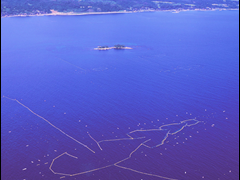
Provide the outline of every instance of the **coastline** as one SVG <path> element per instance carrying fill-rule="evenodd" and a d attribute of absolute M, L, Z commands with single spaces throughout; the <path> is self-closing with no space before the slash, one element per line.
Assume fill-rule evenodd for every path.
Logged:
<path fill-rule="evenodd" d="M 103 12 L 86 12 L 82 13 L 70 12 L 65 12 L 67 13 L 64 12 L 52 11 L 52 13 L 39 14 L 29 15 L 16 15 L 4 16 L 0 18 L 11 17 L 24 17 L 39 16 L 62 16 L 77 15 L 93 15 L 108 14 L 117 14 L 130 13 L 134 13 L 130 11 L 119 11 Z"/>
<path fill-rule="evenodd" d="M 238 10 L 239 12 L 239 9 L 233 9 L 235 8 L 230 9 L 222 8 L 217 8 L 213 9 L 183 9 L 177 10 L 179 9 L 165 10 L 148 10 L 130 11 L 119 11 L 101 12 L 86 12 L 82 13 L 70 12 L 60 12 L 52 10 L 52 13 L 39 14 L 27 15 L 22 15 L 24 14 L 19 15 L 1 16 L 1 18 L 12 17 L 24 17 L 41 16 L 62 16 L 79 15 L 92 15 L 115 14 L 121 14 L 132 13 L 149 12 L 167 12 L 178 13 L 184 11 L 217 11 L 234 10 Z"/>

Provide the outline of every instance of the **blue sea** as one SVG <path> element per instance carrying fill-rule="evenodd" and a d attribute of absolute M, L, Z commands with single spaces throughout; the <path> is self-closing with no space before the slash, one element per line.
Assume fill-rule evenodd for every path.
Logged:
<path fill-rule="evenodd" d="M 73 16 L 18 17 L 1 19 L 1 180 L 53 180 L 57 179 L 80 180 L 153 180 L 164 179 L 197 180 L 201 179 L 214 180 L 239 180 L 239 11 L 190 11 L 181 13 L 161 12 L 151 12 L 124 14 Z M 104 45 L 111 46 L 121 44 L 134 49 L 97 51 L 93 48 Z M 128 136 L 131 131 L 144 133 L 144 137 L 132 139 Z M 199 122 L 190 126 L 183 126 L 188 119 Z M 147 142 L 154 142 L 160 146 L 152 148 L 147 147 Z M 170 123 L 175 126 L 176 133 L 168 134 L 174 130 L 169 130 Z M 166 130 L 157 131 L 161 127 Z"/>

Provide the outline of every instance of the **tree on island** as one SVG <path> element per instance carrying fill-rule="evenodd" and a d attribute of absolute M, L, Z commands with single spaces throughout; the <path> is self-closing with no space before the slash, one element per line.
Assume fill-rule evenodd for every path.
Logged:
<path fill-rule="evenodd" d="M 114 45 L 114 49 L 122 49 L 126 46 L 118 44 L 116 45 Z"/>

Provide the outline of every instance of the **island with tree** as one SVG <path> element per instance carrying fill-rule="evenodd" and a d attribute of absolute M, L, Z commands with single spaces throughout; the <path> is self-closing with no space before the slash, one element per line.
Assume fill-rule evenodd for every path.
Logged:
<path fill-rule="evenodd" d="M 96 48 L 93 49 L 95 50 L 106 50 L 113 49 L 118 50 L 129 49 L 133 49 L 131 47 L 127 47 L 124 45 L 117 44 L 117 45 L 112 46 L 114 47 L 104 46 L 99 46 Z"/>

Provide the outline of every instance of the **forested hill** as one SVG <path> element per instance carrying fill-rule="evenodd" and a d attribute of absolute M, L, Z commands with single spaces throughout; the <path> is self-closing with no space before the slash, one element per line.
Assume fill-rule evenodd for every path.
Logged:
<path fill-rule="evenodd" d="M 163 0 L 159 1 L 143 0 L 1 0 L 1 16 L 20 15 L 27 15 L 40 14 L 51 13 L 51 9 L 61 12 L 79 12 L 77 13 L 86 12 L 98 12 L 121 11 L 128 11 L 151 10 L 171 10 L 194 9 L 210 9 L 223 8 L 227 9 L 232 8 L 239 8 L 239 0 L 168 0 L 170 1 Z"/>

